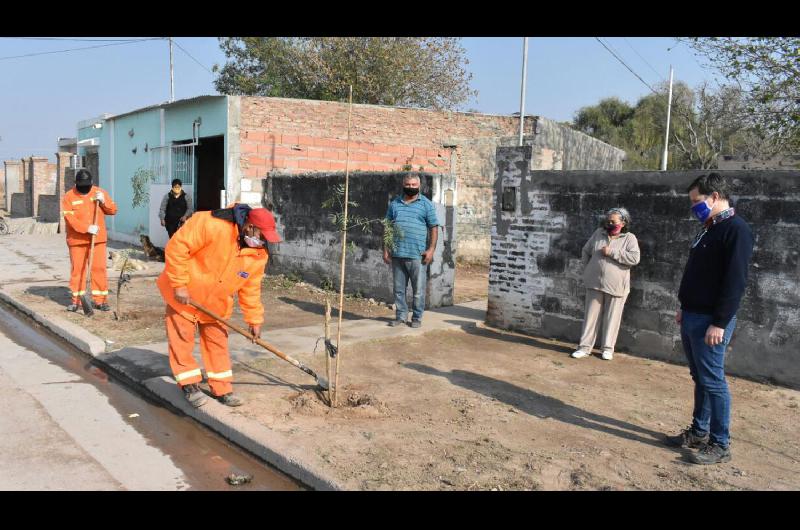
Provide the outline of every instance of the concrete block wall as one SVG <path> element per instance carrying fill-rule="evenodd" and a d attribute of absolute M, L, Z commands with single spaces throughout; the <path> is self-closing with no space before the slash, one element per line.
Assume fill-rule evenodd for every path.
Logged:
<path fill-rule="evenodd" d="M 598 216 L 612 206 L 625 206 L 633 215 L 632 232 L 637 236 L 642 253 L 641 264 L 632 269 L 632 289 L 627 301 L 617 346 L 620 351 L 685 364 L 675 312 L 678 307 L 677 293 L 691 242 L 702 226 L 690 217 L 686 188 L 693 179 L 705 172 L 531 171 L 532 147 L 497 149 L 497 175 L 493 191 L 492 257 L 490 262 L 488 323 L 496 327 L 577 342 L 582 322 L 585 289 L 581 280 L 580 250 L 597 225 Z M 729 373 L 771 381 L 794 387 L 800 387 L 800 246 L 800 172 L 796 171 L 721 171 L 731 181 L 733 205 L 755 232 L 755 248 L 746 291 L 738 316 L 738 325 L 726 365 Z M 503 211 L 503 194 L 512 211 Z"/>
<path fill-rule="evenodd" d="M 276 245 L 270 245 L 271 255 L 268 272 L 272 274 L 298 274 L 306 281 L 318 285 L 328 280 L 338 292 L 341 252 L 341 235 L 329 218 L 334 210 L 322 208 L 322 204 L 333 194 L 334 187 L 344 182 L 343 174 L 316 174 L 272 176 L 266 184 L 265 202 L 273 206 L 280 233 L 284 241 Z M 427 307 L 452 306 L 455 266 L 453 248 L 455 237 L 455 211 L 447 202 L 456 184 L 449 175 L 420 174 L 423 194 L 431 198 L 437 208 L 437 214 L 441 225 L 434 261 L 429 271 Z M 391 268 L 382 261 L 382 225 L 374 221 L 371 234 L 355 228 L 348 231 L 348 242 L 354 242 L 357 250 L 348 253 L 346 260 L 347 273 L 345 290 L 349 293 L 361 292 L 363 296 L 393 303 Z M 350 175 L 350 200 L 359 203 L 357 207 L 350 207 L 349 214 L 370 219 L 383 219 L 390 200 L 401 190 L 404 173 L 372 173 L 366 172 Z"/>

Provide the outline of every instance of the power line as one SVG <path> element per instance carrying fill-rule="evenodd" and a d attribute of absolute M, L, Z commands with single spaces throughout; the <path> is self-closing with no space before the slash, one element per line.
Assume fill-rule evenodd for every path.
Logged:
<path fill-rule="evenodd" d="M 49 54 L 65 53 L 75 51 L 85 50 L 106 47 L 138 43 L 146 41 L 159 40 L 163 40 L 163 38 L 160 37 L 156 38 L 148 38 L 115 43 L 83 47 L 52 51 L 44 52 L 40 52 L 15 56 L 0 57 L 0 61 L 21 58 L 31 57 Z"/>
<path fill-rule="evenodd" d="M 624 40 L 628 45 L 645 63 L 657 75 L 661 80 L 666 82 L 666 79 L 642 56 L 632 45 L 627 38 L 623 37 Z"/>
<path fill-rule="evenodd" d="M 65 41 L 88 42 L 134 42 L 142 39 L 109 39 L 87 38 L 52 37 L 0 37 L 4 39 L 32 40 L 45 41 Z"/>
<path fill-rule="evenodd" d="M 199 61 L 196 59 L 186 50 L 174 39 L 171 41 L 181 50 L 193 60 L 200 66 L 206 70 L 207 70 L 213 77 L 214 73 Z"/>
<path fill-rule="evenodd" d="M 653 93 L 658 95 L 659 93 L 655 90 L 640 76 L 603 42 L 599 38 L 595 37 L 596 40 L 624 66 L 635 76 L 646 86 L 650 89 Z"/>

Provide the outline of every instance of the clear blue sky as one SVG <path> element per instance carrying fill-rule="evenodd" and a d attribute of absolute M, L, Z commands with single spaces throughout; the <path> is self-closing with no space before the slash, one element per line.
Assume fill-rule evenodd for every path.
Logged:
<path fill-rule="evenodd" d="M 119 113 L 165 101 L 169 95 L 169 58 L 167 41 L 156 40 L 122 44 L 100 41 L 37 40 L 0 37 L 0 160 L 36 155 L 54 159 L 57 137 L 75 137 L 77 121 L 107 113 Z M 603 97 L 616 96 L 632 103 L 650 91 L 593 37 L 530 37 L 529 42 L 527 87 L 525 112 L 560 121 L 571 120 L 578 108 L 596 103 Z M 463 40 L 473 77 L 471 86 L 479 92 L 477 100 L 465 104 L 462 110 L 473 109 L 490 114 L 510 114 L 519 111 L 522 52 L 522 38 L 469 37 Z M 703 69 L 685 44 L 679 44 L 672 38 L 609 37 L 601 39 L 651 86 L 668 79 L 669 65 L 675 66 L 675 78 L 694 86 L 705 80 L 712 81 L 712 73 Z M 174 48 L 175 98 L 180 99 L 205 94 L 216 94 L 210 69 L 214 63 L 224 63 L 216 38 L 179 37 L 175 41 L 195 58 L 197 63 L 178 47 Z M 66 53 L 10 58 L 14 56 L 108 44 L 114 45 Z"/>

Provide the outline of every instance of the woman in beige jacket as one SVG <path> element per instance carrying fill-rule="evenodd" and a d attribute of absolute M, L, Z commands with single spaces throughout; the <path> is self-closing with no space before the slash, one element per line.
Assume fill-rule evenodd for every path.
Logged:
<path fill-rule="evenodd" d="M 624 208 L 613 208 L 607 212 L 600 227 L 595 231 L 582 249 L 582 260 L 585 266 L 583 277 L 586 288 L 585 315 L 579 347 L 571 356 L 575 358 L 582 358 L 591 355 L 599 330 L 602 326 L 602 358 L 607 361 L 612 359 L 625 302 L 630 291 L 630 268 L 640 262 L 640 252 L 637 239 L 629 230 L 631 220 L 628 211 Z"/>

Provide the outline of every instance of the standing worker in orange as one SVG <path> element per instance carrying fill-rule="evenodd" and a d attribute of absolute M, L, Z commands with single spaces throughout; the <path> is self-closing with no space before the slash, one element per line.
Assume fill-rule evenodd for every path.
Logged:
<path fill-rule="evenodd" d="M 88 257 L 92 235 L 95 235 L 94 256 L 92 260 L 91 283 L 91 291 L 94 308 L 103 311 L 109 311 L 110 307 L 107 303 L 108 290 L 107 273 L 107 252 L 106 248 L 107 236 L 105 221 L 105 215 L 115 215 L 118 208 L 106 191 L 92 184 L 92 175 L 87 169 L 79 169 L 75 177 L 75 187 L 64 195 L 61 205 L 66 227 L 66 237 L 71 263 L 70 289 L 72 298 L 67 310 L 74 312 L 80 308 L 80 297 L 85 294 Z M 95 204 L 99 205 L 97 209 L 97 218 L 94 222 Z"/>
<path fill-rule="evenodd" d="M 241 203 L 229 208 L 195 213 L 169 241 L 165 249 L 165 268 L 156 282 L 167 305 L 165 318 L 169 347 L 169 360 L 174 377 L 192 406 L 199 407 L 207 401 L 198 384 L 202 381 L 201 371 L 193 356 L 195 332 L 199 327 L 201 355 L 212 395 L 225 405 L 234 407 L 243 404 L 242 399 L 232 393 L 232 374 L 226 327 L 189 304 L 190 300 L 204 306 L 224 319 L 230 318 L 233 310 L 233 296 L 238 295 L 239 304 L 250 333 L 259 338 L 264 311 L 261 299 L 261 283 L 268 257 L 266 242 L 281 242 L 272 213 L 264 208 L 251 208 Z"/>

